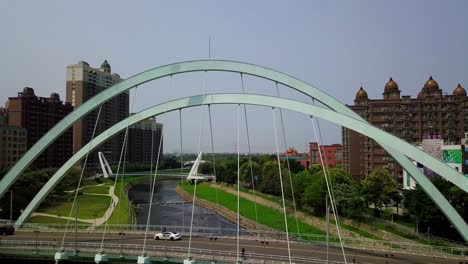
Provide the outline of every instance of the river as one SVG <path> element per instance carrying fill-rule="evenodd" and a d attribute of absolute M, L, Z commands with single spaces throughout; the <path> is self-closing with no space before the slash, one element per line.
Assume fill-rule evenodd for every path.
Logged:
<path fill-rule="evenodd" d="M 158 183 L 155 189 L 151 211 L 150 225 L 177 226 L 190 226 L 192 211 L 192 204 L 184 201 L 180 195 L 175 191 L 178 182 L 172 181 L 164 181 Z M 146 225 L 148 214 L 150 195 L 150 183 L 139 183 L 128 189 L 128 196 L 132 203 L 136 205 L 137 224 Z M 195 205 L 193 217 L 193 227 L 210 227 L 216 229 L 218 228 L 218 215 L 211 210 Z M 219 225 L 222 230 L 227 231 L 228 229 L 232 230 L 236 230 L 236 225 L 220 215 L 219 218 Z"/>

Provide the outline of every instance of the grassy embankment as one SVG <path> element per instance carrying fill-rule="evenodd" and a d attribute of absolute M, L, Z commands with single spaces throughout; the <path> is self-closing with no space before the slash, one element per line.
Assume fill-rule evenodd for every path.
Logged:
<path fill-rule="evenodd" d="M 82 194 L 78 196 L 78 218 L 83 219 L 93 219 L 102 217 L 109 206 L 111 198 L 107 196 Z M 70 215 L 70 211 L 73 204 L 73 196 L 69 196 L 63 201 L 59 201 L 55 204 L 49 207 L 45 208 L 40 208 L 37 212 L 56 215 L 60 216 L 64 216 L 68 217 Z M 71 217 L 75 217 L 75 208 L 71 213 Z"/>
<path fill-rule="evenodd" d="M 265 206 L 257 204 L 258 220 L 259 224 L 281 231 L 285 231 L 284 216 L 281 212 Z M 237 213 L 237 196 L 218 189 L 218 197 L 219 205 Z M 216 204 L 216 189 L 211 187 L 209 183 L 199 183 L 197 186 L 197 190 L 196 197 L 207 200 Z M 240 215 L 251 220 L 256 221 L 255 206 L 254 202 L 243 198 L 239 198 L 240 208 Z M 309 225 L 299 220 L 299 229 L 301 234 L 318 235 L 314 240 L 324 240 L 325 232 L 314 226 Z M 295 218 L 289 216 L 287 217 L 288 225 L 288 230 L 290 234 L 298 234 Z M 184 186 L 184 190 L 192 195 L 194 190 L 194 185 L 192 185 L 187 182 Z"/>
<path fill-rule="evenodd" d="M 340 223 L 340 227 L 360 235 L 360 236 L 376 240 L 383 240 L 382 238 L 366 231 L 353 226 L 342 223 Z M 280 197 L 277 197 L 257 192 L 257 191 L 253 192 L 253 191 L 246 188 L 242 188 L 241 191 L 250 194 L 255 195 L 266 200 L 276 203 L 279 205 L 282 205 L 282 201 Z M 308 211 L 307 211 L 299 209 L 297 210 L 303 213 L 303 214 L 308 215 L 312 217 L 315 217 L 323 221 L 325 221 L 325 217 L 320 217 L 314 216 Z M 286 207 L 293 208 L 294 205 L 293 205 L 292 201 L 286 200 L 285 203 L 286 203 Z M 336 223 L 334 219 L 330 219 L 330 225 L 336 225 Z"/>
<path fill-rule="evenodd" d="M 30 217 L 29 223 L 48 224 L 67 224 L 68 220 L 59 218 L 43 216 L 35 216 L 31 218 Z M 79 225 L 89 226 L 91 224 L 79 221 L 78 222 Z M 69 223 L 70 226 L 75 224 L 75 222 L 74 220 L 70 220 Z"/>

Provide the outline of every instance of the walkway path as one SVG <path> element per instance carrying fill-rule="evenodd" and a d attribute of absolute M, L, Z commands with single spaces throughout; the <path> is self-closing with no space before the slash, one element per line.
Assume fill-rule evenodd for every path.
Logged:
<path fill-rule="evenodd" d="M 80 187 L 78 190 L 81 190 L 89 187 L 102 186 L 106 184 L 104 183 L 100 183 L 102 184 L 93 185 L 89 185 Z M 63 191 L 67 193 L 72 193 L 76 191 L 76 189 L 72 189 L 74 190 Z"/>
<path fill-rule="evenodd" d="M 92 225 L 86 229 L 89 230 L 94 230 L 95 228 L 100 226 L 106 222 L 111 216 L 115 208 L 119 201 L 118 197 L 114 194 L 114 186 L 110 186 L 108 194 L 84 193 L 88 195 L 105 196 L 110 196 L 112 200 L 112 202 L 102 217 L 94 219 L 84 219 L 78 218 L 77 221 L 78 221 L 91 224 Z M 32 216 L 42 216 L 51 217 L 70 220 L 75 221 L 75 217 L 70 217 L 51 214 L 33 212 Z M 99 185 L 94 185 L 97 186 L 103 185 L 101 184 Z"/>

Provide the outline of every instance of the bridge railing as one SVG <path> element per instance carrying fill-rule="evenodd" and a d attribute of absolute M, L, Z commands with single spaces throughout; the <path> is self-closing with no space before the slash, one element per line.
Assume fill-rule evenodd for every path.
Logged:
<path fill-rule="evenodd" d="M 50 255 L 52 257 L 54 253 L 60 250 L 67 252 L 72 256 L 76 249 L 78 256 L 90 255 L 88 253 L 99 253 L 100 247 L 100 243 L 81 242 L 76 243 L 70 242 L 65 242 L 62 249 L 58 243 L 47 241 L 31 241 L 5 240 L 0 242 L 0 252 L 12 254 L 20 251 L 32 254 Z M 233 251 L 213 250 L 192 248 L 190 254 L 195 259 L 201 261 L 207 261 L 236 262 L 237 258 L 237 252 Z M 144 252 L 149 256 L 164 259 L 184 259 L 188 257 L 188 247 L 159 246 L 147 245 Z M 112 257 L 119 258 L 127 256 L 135 256 L 139 255 L 143 252 L 142 245 L 128 244 L 106 244 L 104 248 L 104 252 Z M 263 263 L 267 261 L 270 263 L 285 263 L 289 262 L 288 256 L 271 254 L 251 253 L 245 253 L 243 263 Z M 292 256 L 293 263 L 326 263 L 322 259 L 311 257 Z M 338 264 L 344 263 L 337 261 L 329 261 L 327 263 Z"/>
<path fill-rule="evenodd" d="M 398 241 L 376 240 L 364 238 L 352 237 L 343 237 L 344 247 L 365 250 L 370 250 L 378 252 L 396 252 L 406 254 L 451 257 L 468 256 L 468 247 L 451 247 L 428 245 L 417 243 L 407 243 Z M 255 240 L 266 243 L 286 240 L 286 233 L 272 230 L 248 230 L 242 229 L 240 233 L 243 239 Z M 213 239 L 230 238 L 237 236 L 237 229 L 233 228 L 193 227 L 192 236 L 205 237 Z M 326 242 L 326 236 L 313 234 L 301 234 L 289 233 L 289 239 L 295 243 L 313 244 L 319 246 L 325 246 Z M 62 224 L 39 224 L 27 223 L 22 225 L 19 230 L 23 231 L 56 232 L 62 232 L 66 229 L 66 225 Z M 146 225 L 108 225 L 106 232 L 113 233 L 119 233 L 124 232 L 130 234 L 140 234 L 144 233 L 146 229 Z M 188 236 L 190 232 L 190 226 L 185 226 L 152 225 L 148 227 L 149 234 L 153 234 L 164 230 L 181 233 L 184 236 Z M 90 228 L 90 225 L 82 224 L 77 224 L 77 230 L 81 233 L 95 233 L 104 232 L 104 227 Z M 336 247 L 340 246 L 338 237 L 334 236 L 329 236 L 329 244 Z M 68 232 L 74 232 L 75 226 L 73 223 L 68 226 Z"/>

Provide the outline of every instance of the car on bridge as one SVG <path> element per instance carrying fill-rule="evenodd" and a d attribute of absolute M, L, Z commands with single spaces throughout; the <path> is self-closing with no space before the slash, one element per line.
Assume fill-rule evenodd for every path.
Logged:
<path fill-rule="evenodd" d="M 157 233 L 154 235 L 154 239 L 157 240 L 163 239 L 168 240 L 180 240 L 181 238 L 181 237 L 180 233 L 170 232 L 160 232 L 162 233 Z"/>
<path fill-rule="evenodd" d="M 0 224 L 0 234 L 3 235 L 13 235 L 15 233 L 15 229 L 14 229 L 13 225 L 5 224 Z"/>

